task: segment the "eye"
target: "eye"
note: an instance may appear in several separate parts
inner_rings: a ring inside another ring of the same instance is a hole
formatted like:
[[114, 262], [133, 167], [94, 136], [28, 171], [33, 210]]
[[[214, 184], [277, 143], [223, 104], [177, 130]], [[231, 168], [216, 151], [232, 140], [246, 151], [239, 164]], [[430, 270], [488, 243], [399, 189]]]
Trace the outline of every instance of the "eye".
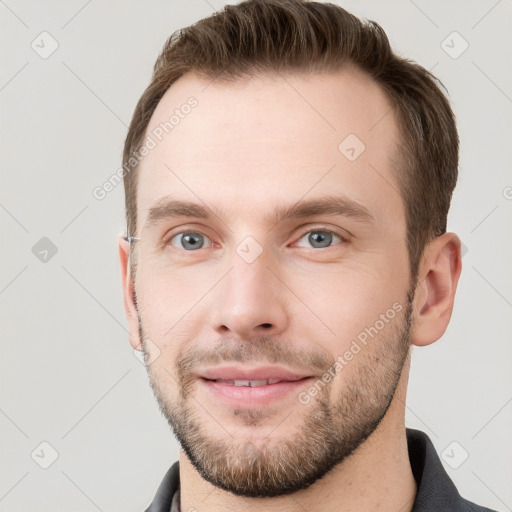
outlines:
[[[337, 243], [346, 241], [340, 236], [331, 231], [327, 230], [322, 230], [318, 229], [310, 231], [303, 235], [297, 243], [298, 246], [303, 247], [323, 248], [327, 248], [333, 245], [333, 241]], [[310, 244], [312, 245], [305, 245]]]
[[182, 232], [170, 238], [169, 243], [173, 246], [179, 249], [184, 249], [188, 251], [192, 251], [200, 249], [206, 246], [210, 245], [210, 239], [206, 236], [200, 233], [196, 232]]

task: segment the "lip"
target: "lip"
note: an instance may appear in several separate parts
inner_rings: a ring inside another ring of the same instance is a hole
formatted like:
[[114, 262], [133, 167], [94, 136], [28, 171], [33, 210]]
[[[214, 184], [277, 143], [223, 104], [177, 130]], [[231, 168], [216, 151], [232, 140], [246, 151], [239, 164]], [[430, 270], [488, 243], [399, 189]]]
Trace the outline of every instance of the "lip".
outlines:
[[217, 367], [212, 367], [198, 370], [195, 374], [199, 377], [210, 380], [262, 380], [277, 379], [290, 382], [296, 381], [312, 376], [310, 375], [297, 373], [280, 366], [263, 366], [252, 368], [242, 368], [234, 366], [221, 366]]
[[[219, 366], [197, 370], [196, 376], [200, 386], [212, 398], [229, 406], [241, 408], [261, 408], [294, 395], [298, 395], [301, 388], [309, 384], [313, 380], [314, 376], [291, 371], [284, 367], [274, 366], [253, 367], [253, 368], [230, 366]], [[235, 386], [222, 381], [247, 380], [268, 380], [277, 378], [281, 382], [259, 386]]]
[[298, 380], [286, 381], [254, 387], [246, 386], [236, 386], [199, 377], [198, 380], [200, 385], [214, 400], [218, 400], [229, 406], [235, 406], [239, 408], [260, 408], [268, 406], [275, 402], [287, 398], [291, 395], [297, 396], [300, 389], [312, 381], [314, 377], [305, 377]]

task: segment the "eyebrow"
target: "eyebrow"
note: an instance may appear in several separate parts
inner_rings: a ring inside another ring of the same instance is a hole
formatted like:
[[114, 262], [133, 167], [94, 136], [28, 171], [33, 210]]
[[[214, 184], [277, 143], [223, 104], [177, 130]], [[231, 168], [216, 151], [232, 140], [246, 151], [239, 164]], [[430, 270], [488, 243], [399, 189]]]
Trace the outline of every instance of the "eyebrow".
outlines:
[[[267, 222], [275, 225], [282, 221], [312, 217], [316, 215], [336, 215], [351, 218], [361, 222], [370, 223], [376, 220], [366, 207], [350, 199], [339, 196], [326, 196], [317, 199], [301, 200], [293, 204], [277, 206], [269, 217], [264, 218]], [[219, 209], [214, 210], [204, 205], [193, 202], [164, 198], [150, 208], [145, 227], [151, 227], [163, 220], [182, 217], [190, 217], [209, 220], [213, 217], [222, 219], [228, 217], [224, 211]]]

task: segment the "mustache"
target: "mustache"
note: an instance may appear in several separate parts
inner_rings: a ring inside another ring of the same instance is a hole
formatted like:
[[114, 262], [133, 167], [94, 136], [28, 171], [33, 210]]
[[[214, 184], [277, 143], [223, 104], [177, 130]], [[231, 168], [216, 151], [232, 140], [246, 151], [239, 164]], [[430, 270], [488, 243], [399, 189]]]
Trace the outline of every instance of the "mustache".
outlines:
[[294, 370], [307, 372], [322, 373], [335, 363], [335, 359], [326, 352], [299, 349], [291, 343], [284, 341], [279, 341], [270, 336], [257, 336], [247, 340], [241, 340], [230, 337], [224, 338], [210, 345], [196, 346], [178, 356], [176, 364], [179, 378], [185, 378], [194, 372], [195, 368], [199, 366], [213, 366], [222, 363], [246, 363], [282, 365]]

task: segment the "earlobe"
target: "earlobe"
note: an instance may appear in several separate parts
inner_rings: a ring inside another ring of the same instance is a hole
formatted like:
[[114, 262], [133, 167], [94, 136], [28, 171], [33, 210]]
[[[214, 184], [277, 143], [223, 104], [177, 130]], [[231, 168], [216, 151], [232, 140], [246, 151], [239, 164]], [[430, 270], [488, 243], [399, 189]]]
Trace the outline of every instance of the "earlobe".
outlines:
[[136, 301], [135, 291], [130, 273], [130, 243], [125, 239], [123, 235], [120, 235], [118, 239], [118, 245], [120, 261], [123, 297], [125, 310], [130, 333], [130, 343], [133, 348], [136, 348], [140, 346], [138, 313]]
[[428, 345], [438, 340], [445, 332], [451, 317], [456, 290], [462, 267], [461, 258], [461, 241], [455, 233], [445, 233], [435, 239], [426, 247], [420, 268], [418, 285], [416, 289], [413, 312], [413, 325], [411, 331], [411, 343], [418, 346]]

